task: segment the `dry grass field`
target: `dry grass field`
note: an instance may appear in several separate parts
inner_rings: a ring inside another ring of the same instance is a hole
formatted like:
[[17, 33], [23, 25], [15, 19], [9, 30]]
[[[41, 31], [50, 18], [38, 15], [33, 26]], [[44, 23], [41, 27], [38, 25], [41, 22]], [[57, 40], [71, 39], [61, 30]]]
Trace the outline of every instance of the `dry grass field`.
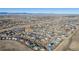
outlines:
[[70, 49], [74, 51], [79, 51], [79, 30], [72, 38], [72, 40], [69, 46], [69, 50]]
[[32, 50], [23, 44], [20, 43], [20, 42], [9, 40], [0, 40], [0, 51], [32, 51]]

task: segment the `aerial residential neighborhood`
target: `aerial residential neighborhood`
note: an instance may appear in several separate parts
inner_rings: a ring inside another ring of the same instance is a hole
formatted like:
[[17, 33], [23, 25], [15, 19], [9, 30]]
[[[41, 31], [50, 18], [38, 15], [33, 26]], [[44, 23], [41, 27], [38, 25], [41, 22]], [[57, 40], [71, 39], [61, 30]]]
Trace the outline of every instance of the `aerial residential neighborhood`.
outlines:
[[20, 13], [16, 14], [16, 13], [9, 14], [5, 14], [1, 13], [0, 18], [0, 50], [3, 51], [7, 51], [5, 50], [11, 51], [9, 50], [14, 51], [74, 51], [79, 50], [79, 45], [78, 47], [79, 43], [78, 44], [79, 39], [78, 41], [79, 38], [77, 34], [79, 33], [79, 15], [75, 15], [63, 14], [49, 14], [45, 13], [47, 14], [35, 13], [37, 14], [33, 13]]

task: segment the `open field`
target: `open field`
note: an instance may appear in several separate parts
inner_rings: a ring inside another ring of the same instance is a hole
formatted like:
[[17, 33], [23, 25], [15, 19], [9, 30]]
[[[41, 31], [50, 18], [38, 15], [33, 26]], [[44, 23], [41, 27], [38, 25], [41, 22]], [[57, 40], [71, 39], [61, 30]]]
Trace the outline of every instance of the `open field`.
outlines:
[[70, 42], [69, 49], [71, 49], [73, 51], [79, 51], [79, 29], [76, 34], [72, 37], [71, 44]]
[[31, 51], [33, 50], [29, 48], [23, 44], [15, 41], [9, 40], [0, 40], [0, 51]]

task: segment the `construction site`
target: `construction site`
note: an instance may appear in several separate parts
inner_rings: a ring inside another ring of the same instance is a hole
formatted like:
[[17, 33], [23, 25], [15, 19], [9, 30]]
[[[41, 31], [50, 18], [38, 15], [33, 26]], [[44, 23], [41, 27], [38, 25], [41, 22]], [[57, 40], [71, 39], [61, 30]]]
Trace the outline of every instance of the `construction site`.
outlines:
[[0, 51], [7, 51], [5, 50], [10, 51], [75, 51], [79, 50], [79, 46], [76, 46], [77, 44], [74, 38], [76, 37], [77, 42], [79, 41], [78, 38], [79, 40], [77, 33], [78, 35], [79, 29], [79, 17], [77, 14], [76, 16], [74, 15], [70, 16], [72, 15], [63, 15], [65, 16], [61, 15], [44, 15], [28, 14], [15, 14], [13, 15], [0, 15]]

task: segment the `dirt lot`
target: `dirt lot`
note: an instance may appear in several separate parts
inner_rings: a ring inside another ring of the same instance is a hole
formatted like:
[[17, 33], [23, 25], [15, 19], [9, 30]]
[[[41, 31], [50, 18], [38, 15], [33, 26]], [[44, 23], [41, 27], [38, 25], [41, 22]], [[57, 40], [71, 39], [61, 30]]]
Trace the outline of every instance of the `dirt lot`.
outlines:
[[75, 51], [79, 51], [79, 30], [72, 38], [72, 40], [69, 46], [69, 50]]
[[32, 50], [23, 44], [20, 43], [20, 42], [8, 40], [0, 40], [0, 51], [32, 51]]

